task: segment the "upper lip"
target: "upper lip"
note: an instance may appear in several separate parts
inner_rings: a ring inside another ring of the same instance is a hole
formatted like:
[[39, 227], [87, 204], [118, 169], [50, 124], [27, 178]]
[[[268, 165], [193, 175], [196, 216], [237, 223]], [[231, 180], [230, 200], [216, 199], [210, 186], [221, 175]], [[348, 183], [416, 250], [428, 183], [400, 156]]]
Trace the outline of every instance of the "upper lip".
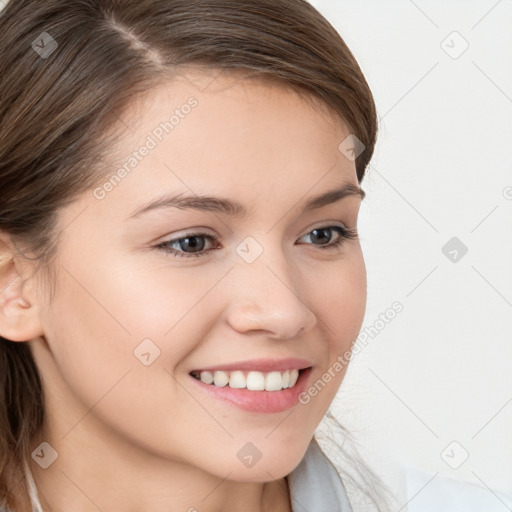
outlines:
[[294, 369], [304, 369], [312, 366], [312, 363], [308, 360], [296, 358], [286, 358], [282, 359], [259, 359], [247, 361], [241, 361], [198, 368], [193, 371], [210, 371], [210, 372], [219, 370], [234, 371], [234, 370], [267, 372], [276, 371], [282, 371]]

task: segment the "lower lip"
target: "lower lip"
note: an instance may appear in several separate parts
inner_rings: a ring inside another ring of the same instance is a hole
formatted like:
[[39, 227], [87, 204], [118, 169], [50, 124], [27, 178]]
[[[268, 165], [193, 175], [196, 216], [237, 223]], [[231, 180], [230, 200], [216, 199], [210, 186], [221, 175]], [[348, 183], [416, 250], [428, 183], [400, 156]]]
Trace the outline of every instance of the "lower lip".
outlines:
[[253, 391], [245, 389], [230, 388], [229, 385], [222, 387], [218, 387], [212, 384], [207, 384], [191, 376], [190, 377], [194, 382], [198, 386], [212, 397], [226, 401], [246, 411], [261, 413], [275, 413], [284, 411], [296, 405], [300, 394], [307, 388], [307, 384], [311, 373], [311, 367], [300, 372], [299, 376], [295, 385], [291, 388], [284, 389], [280, 391]]

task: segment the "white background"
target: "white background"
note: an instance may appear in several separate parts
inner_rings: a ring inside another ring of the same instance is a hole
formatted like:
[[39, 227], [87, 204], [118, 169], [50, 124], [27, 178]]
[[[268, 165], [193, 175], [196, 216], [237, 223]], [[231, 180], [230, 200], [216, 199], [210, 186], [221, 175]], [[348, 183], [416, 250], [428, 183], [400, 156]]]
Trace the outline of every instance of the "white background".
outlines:
[[[357, 59], [374, 94], [381, 124], [376, 151], [362, 188], [368, 193], [361, 210], [359, 226], [368, 273], [368, 303], [363, 329], [371, 325], [398, 300], [404, 307], [354, 358], [331, 411], [357, 437], [362, 455], [397, 496], [396, 511], [512, 511], [512, 29], [512, 2], [504, 0], [454, 1], [401, 0], [387, 1], [319, 0], [311, 2], [336, 28]], [[453, 262], [441, 250], [450, 238], [457, 237], [469, 250]]]

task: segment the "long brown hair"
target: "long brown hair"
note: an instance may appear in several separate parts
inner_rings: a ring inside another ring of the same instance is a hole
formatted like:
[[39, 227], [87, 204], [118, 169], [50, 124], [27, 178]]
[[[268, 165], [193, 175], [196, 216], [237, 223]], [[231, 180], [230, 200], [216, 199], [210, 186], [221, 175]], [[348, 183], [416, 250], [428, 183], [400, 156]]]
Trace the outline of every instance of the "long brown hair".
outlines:
[[[100, 176], [108, 170], [109, 151], [115, 138], [124, 133], [110, 130], [137, 96], [146, 92], [188, 65], [222, 71], [242, 71], [248, 75], [286, 85], [307, 98], [314, 98], [345, 122], [349, 129], [363, 144], [364, 149], [355, 159], [358, 181], [362, 181], [373, 152], [377, 133], [377, 116], [372, 94], [357, 62], [336, 30], [305, 0], [11, 0], [0, 15], [0, 230], [10, 236], [23, 255], [31, 255], [46, 282], [46, 290], [51, 297], [54, 272], [52, 264], [58, 245], [58, 234], [55, 229], [58, 210], [94, 186]], [[17, 512], [31, 509], [23, 463], [30, 457], [29, 444], [32, 437], [40, 428], [44, 417], [43, 388], [28, 344], [0, 338], [0, 505]]]

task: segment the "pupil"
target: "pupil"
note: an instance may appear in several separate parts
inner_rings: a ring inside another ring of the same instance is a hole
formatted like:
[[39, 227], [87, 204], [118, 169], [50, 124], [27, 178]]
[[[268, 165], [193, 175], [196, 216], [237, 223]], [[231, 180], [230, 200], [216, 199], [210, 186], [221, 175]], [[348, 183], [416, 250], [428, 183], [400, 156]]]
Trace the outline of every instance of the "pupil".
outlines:
[[189, 249], [190, 248], [196, 248], [196, 250], [199, 246], [199, 250], [202, 250], [203, 249], [202, 245], [204, 245], [204, 240], [202, 244], [201, 243], [197, 243], [191, 242], [191, 240], [194, 241], [198, 242], [196, 241], [202, 237], [193, 236], [195, 237], [188, 237], [183, 239], [183, 240], [185, 243], [186, 246], [188, 242]]
[[[325, 229], [317, 229], [313, 230], [313, 236], [315, 236], [316, 237], [319, 232], [321, 233], [329, 230], [327, 229], [323, 228]], [[323, 236], [325, 237], [320, 237], [320, 242], [323, 238], [325, 244], [326, 242], [327, 244], [329, 236], [327, 237]]]

